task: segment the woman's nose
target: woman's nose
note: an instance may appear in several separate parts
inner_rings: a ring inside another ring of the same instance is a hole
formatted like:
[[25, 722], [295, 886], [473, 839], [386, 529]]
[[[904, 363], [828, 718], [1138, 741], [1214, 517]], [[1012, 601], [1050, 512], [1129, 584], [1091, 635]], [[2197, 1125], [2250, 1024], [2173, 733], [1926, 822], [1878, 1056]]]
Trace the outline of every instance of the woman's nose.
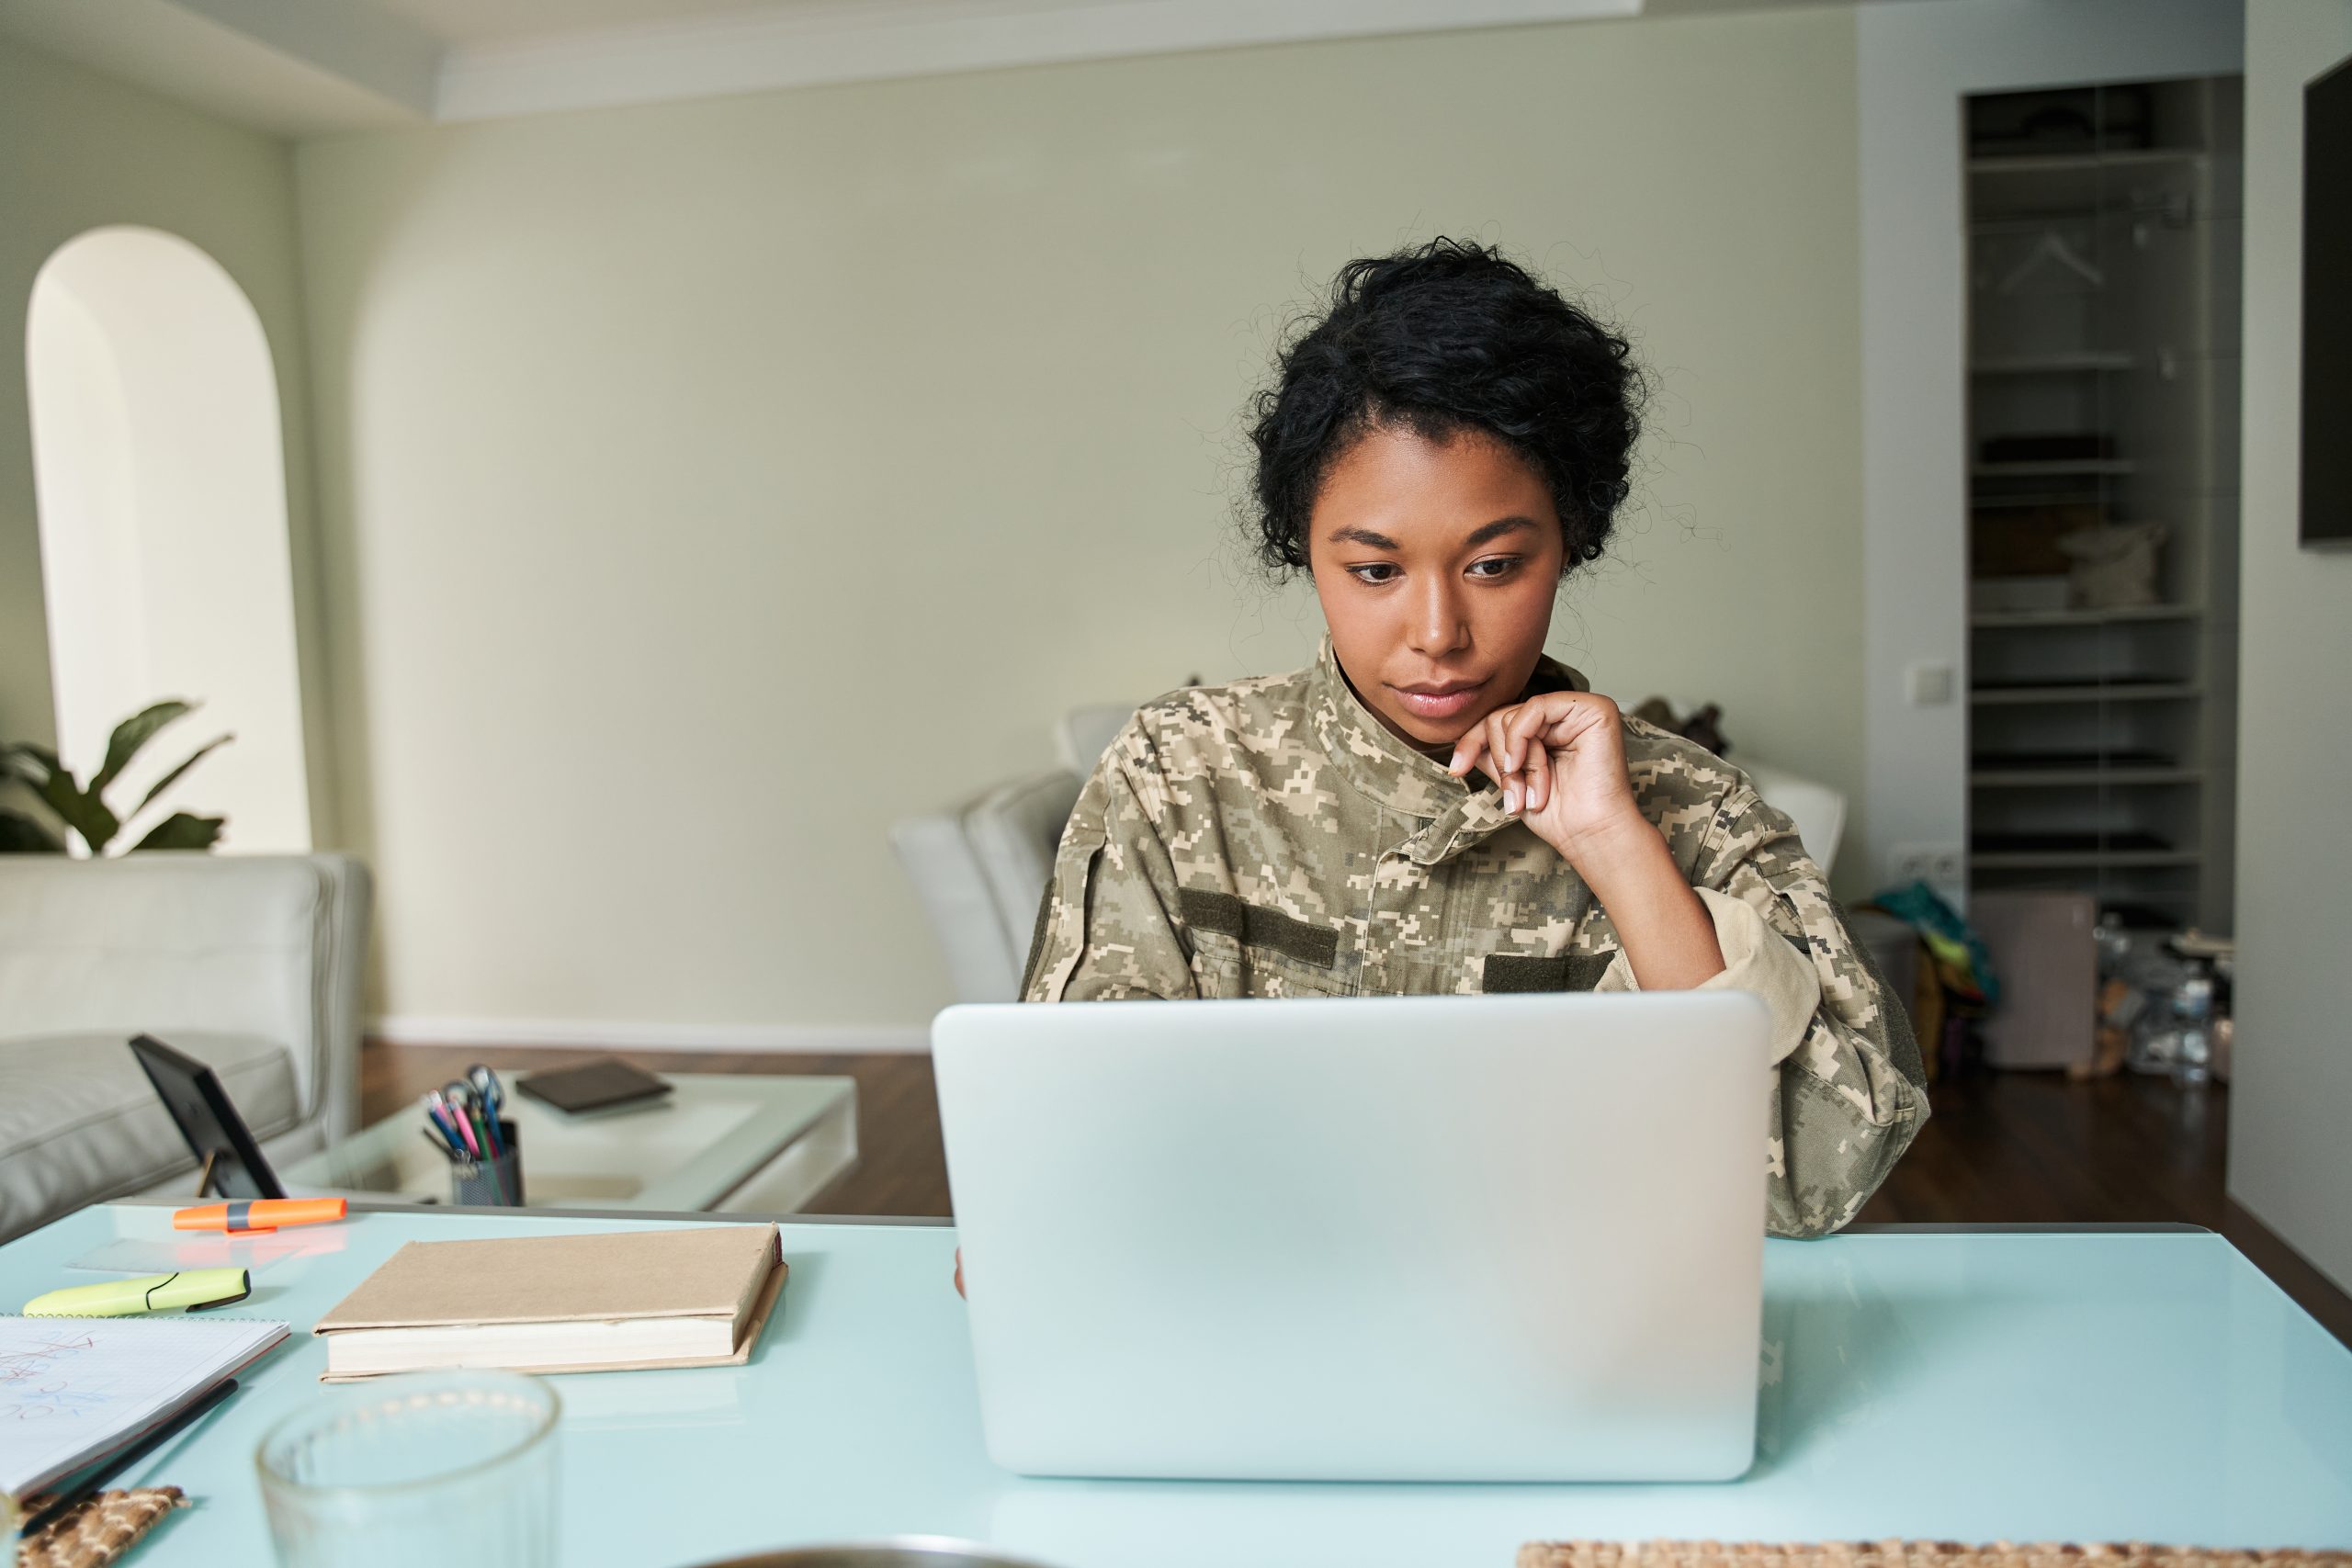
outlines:
[[1451, 582], [1436, 578], [1417, 596], [1408, 639], [1412, 650], [1428, 658], [1438, 658], [1459, 650], [1468, 643], [1468, 626]]

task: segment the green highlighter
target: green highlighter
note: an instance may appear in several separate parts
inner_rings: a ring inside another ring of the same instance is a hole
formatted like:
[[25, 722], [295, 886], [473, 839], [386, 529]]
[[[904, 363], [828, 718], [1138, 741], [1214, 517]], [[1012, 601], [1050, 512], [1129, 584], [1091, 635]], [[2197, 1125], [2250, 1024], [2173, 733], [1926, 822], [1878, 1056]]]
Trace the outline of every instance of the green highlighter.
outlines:
[[50, 1292], [26, 1303], [22, 1314], [27, 1316], [122, 1316], [180, 1309], [194, 1311], [226, 1306], [243, 1300], [251, 1293], [248, 1270], [241, 1268], [213, 1268], [119, 1280]]

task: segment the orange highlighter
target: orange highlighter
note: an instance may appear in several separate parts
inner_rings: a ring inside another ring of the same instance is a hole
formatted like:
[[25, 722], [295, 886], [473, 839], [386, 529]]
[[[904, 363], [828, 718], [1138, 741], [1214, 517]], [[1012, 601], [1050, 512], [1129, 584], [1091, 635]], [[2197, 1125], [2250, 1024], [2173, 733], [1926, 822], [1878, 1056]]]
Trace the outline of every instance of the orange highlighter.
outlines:
[[324, 1199], [272, 1199], [227, 1201], [178, 1210], [174, 1213], [173, 1224], [175, 1230], [211, 1230], [235, 1234], [256, 1234], [271, 1232], [280, 1226], [340, 1221], [345, 1217], [348, 1201], [343, 1198]]

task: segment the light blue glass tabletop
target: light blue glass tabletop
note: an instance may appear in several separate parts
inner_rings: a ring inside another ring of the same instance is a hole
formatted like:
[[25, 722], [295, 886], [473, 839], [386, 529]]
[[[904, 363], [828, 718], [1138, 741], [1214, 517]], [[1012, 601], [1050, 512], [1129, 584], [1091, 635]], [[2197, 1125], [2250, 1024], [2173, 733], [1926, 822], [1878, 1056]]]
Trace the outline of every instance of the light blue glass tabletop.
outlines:
[[[983, 1453], [963, 1310], [948, 1281], [956, 1232], [935, 1225], [797, 1223], [782, 1231], [791, 1273], [782, 1309], [748, 1367], [561, 1376], [562, 1562], [573, 1564], [687, 1564], [786, 1545], [926, 1532], [978, 1540], [1058, 1568], [1158, 1568], [1205, 1563], [1508, 1568], [1521, 1541], [1543, 1538], [1786, 1540], [2142, 1540], [2220, 1546], [2352, 1547], [2352, 1356], [2220, 1237], [2203, 1232], [1878, 1233], [1768, 1246], [1760, 1452], [1747, 1479], [1717, 1485], [1432, 1486], [1028, 1481], [997, 1470]], [[196, 1502], [138, 1550], [137, 1568], [269, 1561], [253, 1453], [262, 1430], [301, 1402], [329, 1397], [310, 1325], [403, 1240], [645, 1227], [679, 1221], [402, 1211], [242, 1243], [256, 1254], [250, 1314], [288, 1318], [299, 1332], [226, 1404], [120, 1483], [181, 1485]], [[96, 1276], [74, 1265], [175, 1246], [165, 1206], [121, 1204], [86, 1210], [0, 1248], [0, 1304]]]

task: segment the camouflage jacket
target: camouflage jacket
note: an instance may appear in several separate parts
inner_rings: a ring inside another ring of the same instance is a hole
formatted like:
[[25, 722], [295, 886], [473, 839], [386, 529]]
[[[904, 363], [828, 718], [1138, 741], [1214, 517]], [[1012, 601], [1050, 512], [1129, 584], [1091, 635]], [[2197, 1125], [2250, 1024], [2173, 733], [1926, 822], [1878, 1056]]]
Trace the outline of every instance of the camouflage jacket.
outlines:
[[[1142, 707], [1115, 738], [1085, 786], [1061, 840], [1023, 981], [1026, 1001], [1637, 988], [1605, 911], [1560, 854], [1504, 810], [1491, 783], [1460, 781], [1378, 723], [1340, 676], [1328, 640], [1306, 671], [1174, 692]], [[1634, 794], [1713, 918], [1727, 969], [1706, 984], [1757, 990], [1772, 1011], [1777, 1086], [1763, 1151], [1771, 1232], [1822, 1235], [1850, 1221], [1928, 1114], [1921, 1068], [1905, 1015], [1853, 936], [1787, 818], [1763, 802], [1740, 771], [1682, 739], [1629, 716], [1623, 738]], [[1545, 659], [1530, 690], [1589, 689], [1576, 671]]]

